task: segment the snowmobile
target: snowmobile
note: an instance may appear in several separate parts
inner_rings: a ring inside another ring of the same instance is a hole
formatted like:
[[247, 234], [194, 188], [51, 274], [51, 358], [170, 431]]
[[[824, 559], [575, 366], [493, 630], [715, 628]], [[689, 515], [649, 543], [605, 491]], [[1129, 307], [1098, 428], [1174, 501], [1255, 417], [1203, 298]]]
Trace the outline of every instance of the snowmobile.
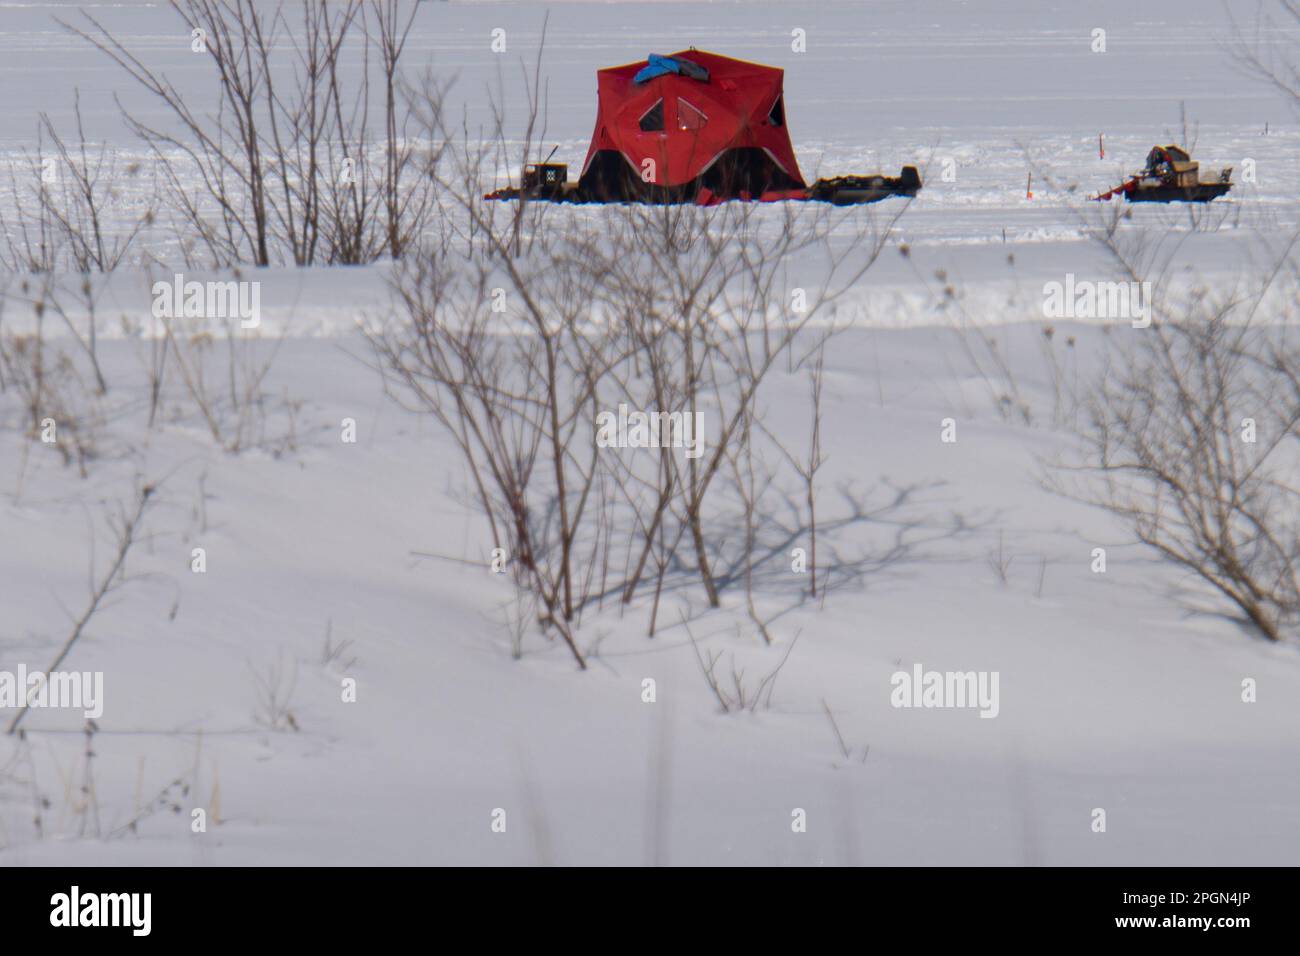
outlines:
[[1149, 153], [1144, 168], [1123, 183], [1094, 197], [1099, 202], [1121, 194], [1130, 202], [1208, 202], [1228, 192], [1232, 186], [1231, 178], [1232, 168], [1228, 167], [1217, 173], [1206, 169], [1204, 178], [1198, 162], [1191, 159], [1187, 151], [1176, 145], [1154, 146]]

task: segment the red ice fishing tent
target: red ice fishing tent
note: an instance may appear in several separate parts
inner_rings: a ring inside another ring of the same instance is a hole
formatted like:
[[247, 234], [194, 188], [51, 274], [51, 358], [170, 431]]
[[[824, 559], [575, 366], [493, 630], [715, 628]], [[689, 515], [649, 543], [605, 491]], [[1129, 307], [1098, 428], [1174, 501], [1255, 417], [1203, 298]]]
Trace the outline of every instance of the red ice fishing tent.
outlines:
[[665, 56], [652, 55], [646, 60], [597, 71], [598, 107], [595, 129], [577, 189], [584, 197], [597, 200], [644, 199], [666, 201], [725, 199], [769, 199], [806, 198], [805, 187], [786, 128], [781, 69], [692, 49]]

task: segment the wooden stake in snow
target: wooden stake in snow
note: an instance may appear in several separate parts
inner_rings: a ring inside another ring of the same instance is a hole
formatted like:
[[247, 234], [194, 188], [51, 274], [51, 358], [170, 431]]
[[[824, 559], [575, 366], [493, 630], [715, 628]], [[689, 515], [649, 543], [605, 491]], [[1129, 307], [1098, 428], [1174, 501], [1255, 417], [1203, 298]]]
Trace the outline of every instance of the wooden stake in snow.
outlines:
[[1032, 185], [1032, 172], [1030, 172], [1027, 179], [1026, 196], [1026, 200], [1033, 200]]
[[1099, 133], [1098, 141], [1099, 147], [1099, 158], [1104, 160], [1105, 156], [1104, 145], [1104, 133]]

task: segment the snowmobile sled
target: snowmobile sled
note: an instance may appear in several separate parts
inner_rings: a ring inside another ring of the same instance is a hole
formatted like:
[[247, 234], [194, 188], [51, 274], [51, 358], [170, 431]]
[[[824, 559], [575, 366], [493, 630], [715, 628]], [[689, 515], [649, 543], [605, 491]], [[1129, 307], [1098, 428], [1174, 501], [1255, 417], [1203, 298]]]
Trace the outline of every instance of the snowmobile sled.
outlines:
[[889, 177], [881, 175], [861, 176], [844, 176], [817, 180], [808, 190], [808, 199], [824, 201], [837, 205], [846, 205], [873, 202], [894, 195], [912, 197], [923, 187], [917, 166], [903, 166], [899, 177]]
[[1232, 186], [1231, 178], [1232, 168], [1228, 167], [1216, 173], [1207, 169], [1203, 174], [1197, 161], [1192, 160], [1186, 150], [1174, 145], [1154, 146], [1148, 155], [1144, 168], [1120, 185], [1092, 198], [1101, 202], [1121, 194], [1130, 202], [1208, 202], [1228, 192]]

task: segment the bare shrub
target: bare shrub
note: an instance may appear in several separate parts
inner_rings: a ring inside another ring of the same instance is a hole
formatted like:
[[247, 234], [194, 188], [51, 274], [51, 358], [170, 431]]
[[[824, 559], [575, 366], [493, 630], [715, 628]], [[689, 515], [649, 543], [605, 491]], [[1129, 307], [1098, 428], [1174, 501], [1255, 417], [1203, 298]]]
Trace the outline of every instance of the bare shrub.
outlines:
[[254, 717], [259, 724], [274, 731], [300, 730], [293, 708], [293, 699], [297, 682], [297, 662], [291, 658], [286, 664], [282, 651], [260, 668], [249, 662], [249, 672], [253, 683], [255, 708]]
[[998, 543], [996, 549], [990, 549], [986, 555], [986, 562], [1000, 584], [1004, 587], [1008, 582], [1009, 568], [1015, 556], [1008, 552], [1005, 546], [1005, 532], [999, 529], [998, 536]]
[[[149, 174], [141, 162], [123, 158], [106, 143], [91, 144], [86, 139], [78, 89], [74, 94], [75, 140], [68, 140], [55, 126], [47, 114], [41, 114], [34, 153], [25, 153], [23, 162], [11, 166], [9, 184], [14, 219], [7, 221], [0, 213], [0, 231], [4, 232], [7, 248], [0, 261], [12, 271], [41, 273], [64, 268], [78, 273], [111, 272], [126, 259], [140, 233], [154, 223], [156, 210], [155, 185], [144, 181]], [[133, 179], [139, 182], [133, 190], [127, 187]]]
[[1212, 587], [1270, 640], [1281, 640], [1300, 620], [1300, 462], [1300, 393], [1295, 386], [1300, 359], [1288, 313], [1272, 313], [1273, 323], [1258, 318], [1271, 285], [1248, 296], [1223, 295], [1196, 287], [1184, 296], [1167, 296], [1156, 312], [1164, 319], [1134, 333], [1096, 386], [1083, 430], [1084, 458], [1067, 469], [1083, 483], [1069, 485], [1072, 493], [1119, 516], [1145, 544]]
[[351, 638], [345, 638], [336, 642], [333, 637], [332, 620], [327, 620], [325, 638], [320, 658], [321, 667], [333, 668], [346, 672], [357, 665], [359, 659], [351, 651], [354, 643]]
[[[452, 436], [473, 477], [477, 500], [488, 522], [494, 546], [506, 549], [512, 568], [543, 601], [543, 625], [557, 629], [578, 661], [583, 662], [568, 626], [583, 595], [573, 559], [577, 530], [598, 487], [596, 480], [599, 463], [592, 425], [593, 390], [606, 362], [611, 336], [584, 324], [584, 312], [592, 296], [592, 279], [572, 257], [552, 262], [543, 277], [514, 262], [500, 269], [491, 254], [476, 254], [467, 261], [432, 251], [426, 256], [413, 257], [399, 268], [398, 290], [407, 321], [372, 339], [381, 360], [401, 385], [393, 394], [434, 415]], [[508, 314], [492, 312], [493, 289], [509, 287], [517, 304]]]
[[737, 668], [734, 652], [729, 654], [727, 672], [719, 672], [719, 665], [725, 654], [721, 651], [702, 651], [689, 626], [685, 625], [700, 668], [706, 682], [718, 703], [723, 713], [750, 712], [770, 708], [778, 677], [799, 637], [797, 632], [774, 667], [757, 679], [747, 678], [745, 667]]
[[20, 429], [29, 442], [24, 445], [23, 461], [24, 467], [33, 442], [49, 443], [57, 450], [66, 465], [76, 465], [82, 477], [87, 477], [89, 464], [99, 453], [99, 434], [103, 426], [103, 414], [98, 401], [101, 389], [88, 383], [74, 356], [46, 333], [53, 299], [44, 294], [52, 289], [53, 278], [47, 275], [35, 283], [35, 278], [22, 280], [15, 300], [0, 294], [0, 319], [11, 300], [24, 304], [31, 310], [30, 331], [11, 330], [0, 324], [0, 383], [5, 391], [14, 391], [19, 399]]
[[[404, 14], [397, 0], [347, 0], [341, 3], [264, 4], [250, 0], [169, 0], [169, 5], [190, 31], [202, 31], [203, 50], [212, 66], [219, 107], [214, 113], [193, 109], [173, 83], [149, 66], [90, 14], [85, 14], [86, 28], [63, 25], [99, 49], [156, 100], [181, 130], [175, 134], [121, 108], [128, 126], [151, 148], [177, 229], [186, 234], [186, 259], [201, 250], [208, 265], [222, 268], [245, 262], [260, 266], [285, 261], [298, 265], [368, 263], [386, 254], [396, 258], [419, 233], [432, 206], [432, 184], [423, 176], [406, 132], [410, 114], [401, 91], [400, 59], [417, 7]], [[345, 53], [356, 47], [363, 53], [361, 70], [342, 66]], [[372, 96], [382, 99], [380, 120], [371, 120]]]
[[[6, 739], [12, 743], [7, 759], [0, 763], [0, 806], [17, 808], [21, 801], [30, 802], [32, 836], [38, 841], [50, 836], [58, 839], [72, 837], [114, 839], [138, 833], [143, 822], [156, 814], [182, 814], [195, 786], [198, 767], [167, 779], [147, 798], [144, 791], [145, 763], [143, 755], [138, 759], [139, 772], [133, 806], [124, 822], [116, 825], [102, 823], [100, 789], [93, 770], [104, 740], [96, 739], [100, 728], [92, 721], [85, 722], [79, 751], [80, 769], [63, 767], [54, 746], [38, 748], [34, 745], [41, 733], [24, 727]], [[13, 829], [0, 820], [0, 851], [20, 845]], [[214, 822], [219, 822], [219, 787], [209, 804]], [[125, 794], [112, 794], [125, 802]]]
[[[144, 515], [155, 500], [153, 496], [157, 486], [150, 483], [139, 483], [136, 488], [133, 501], [129, 506], [119, 504], [116, 512], [110, 511], [107, 520], [114, 537], [114, 546], [110, 563], [102, 574], [97, 574], [93, 560], [93, 543], [91, 548], [92, 560], [90, 571], [91, 589], [86, 607], [74, 623], [71, 632], [50, 664], [42, 672], [48, 674], [55, 672], [71, 652], [84, 633], [88, 624], [110, 594], [120, 588], [127, 580], [125, 565], [132, 548], [141, 537]], [[28, 703], [23, 703], [7, 727], [6, 733], [12, 734], [19, 730], [21, 724], [28, 711]]]
[[[277, 454], [293, 449], [296, 444], [295, 416], [299, 405], [286, 395], [278, 398], [270, 391], [267, 381], [284, 341], [284, 332], [266, 336], [260, 328], [243, 328], [240, 321], [165, 314], [156, 317], [146, 369], [150, 380], [150, 420], [151, 424], [165, 392], [167, 367], [173, 367], [189, 402], [217, 446], [232, 455], [254, 448], [265, 448]], [[283, 431], [270, 426], [274, 416], [282, 412], [286, 418]], [[234, 271], [234, 280], [243, 281], [239, 270]]]

